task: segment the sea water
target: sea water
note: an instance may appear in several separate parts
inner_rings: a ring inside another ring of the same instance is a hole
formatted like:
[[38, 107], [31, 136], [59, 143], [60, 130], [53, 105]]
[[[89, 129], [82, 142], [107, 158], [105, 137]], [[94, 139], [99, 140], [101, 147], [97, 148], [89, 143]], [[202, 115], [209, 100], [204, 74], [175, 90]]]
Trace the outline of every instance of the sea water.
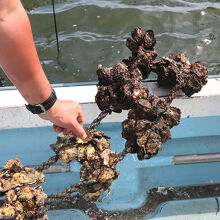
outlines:
[[[57, 61], [56, 39], [53, 20], [51, 0], [21, 0], [28, 13], [31, 22], [34, 38], [39, 56], [44, 69], [51, 83], [63, 83], [80, 82], [97, 81], [96, 71], [99, 64], [110, 67], [120, 60], [128, 58], [131, 54], [125, 45], [126, 38], [129, 37], [130, 33], [136, 26], [140, 26], [144, 31], [148, 29], [153, 29], [156, 35], [157, 40], [156, 49], [159, 53], [158, 60], [163, 56], [169, 56], [170, 52], [179, 53], [187, 53], [191, 62], [199, 61], [203, 62], [208, 68], [210, 75], [220, 75], [220, 63], [218, 55], [220, 51], [220, 2], [216, 0], [124, 0], [54, 0], [55, 4], [58, 34], [61, 54]], [[5, 75], [0, 71], [0, 77]], [[150, 77], [156, 77], [152, 73]], [[10, 85], [9, 80], [6, 85]]]

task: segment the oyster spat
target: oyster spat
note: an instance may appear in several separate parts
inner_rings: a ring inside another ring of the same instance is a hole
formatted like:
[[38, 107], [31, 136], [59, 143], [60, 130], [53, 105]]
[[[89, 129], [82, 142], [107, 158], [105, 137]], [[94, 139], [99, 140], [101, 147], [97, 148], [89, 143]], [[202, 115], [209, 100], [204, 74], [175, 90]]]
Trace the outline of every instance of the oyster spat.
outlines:
[[[28, 213], [32, 214], [36, 213], [38, 209], [44, 205], [46, 198], [47, 200], [47, 196], [44, 192], [41, 186], [39, 186], [32, 188], [29, 186], [23, 186], [25, 187], [18, 188], [11, 190], [6, 193], [6, 197], [4, 205], [0, 208], [0, 216], [17, 216], [15, 220], [22, 220], [27, 218], [24, 218], [24, 214]], [[42, 220], [46, 220], [48, 219], [46, 215], [43, 216], [35, 219]]]
[[45, 179], [45, 178], [44, 174], [35, 170], [31, 168], [24, 167], [19, 159], [15, 158], [16, 159], [9, 160], [5, 166], [0, 174], [0, 193], [3, 193], [15, 188], [27, 185], [35, 185], [39, 184], [44, 183]]
[[61, 135], [58, 139], [57, 144], [53, 145], [52, 148], [57, 154], [62, 162], [68, 163], [75, 159], [82, 165], [80, 172], [80, 182], [92, 182], [91, 186], [80, 187], [79, 193], [88, 201], [94, 202], [101, 196], [103, 192], [110, 189], [110, 187], [118, 176], [119, 176], [119, 172], [116, 171], [116, 167], [117, 163], [115, 162], [116, 158], [115, 152], [111, 152], [111, 148], [108, 139], [110, 138], [102, 132], [94, 129], [87, 132], [87, 139], [83, 140], [79, 138], [73, 138], [73, 136], [69, 136]]
[[156, 61], [153, 66], [154, 70], [158, 75], [158, 84], [162, 86], [168, 86], [172, 87], [177, 86], [188, 96], [190, 96], [200, 91], [205, 84], [207, 83], [208, 71], [204, 64], [203, 63], [198, 61], [193, 64], [190, 63], [188, 58], [186, 54], [178, 54], [173, 59], [173, 56], [167, 57], [163, 57], [161, 61]]
[[162, 100], [157, 96], [155, 95], [146, 100], [140, 99], [136, 107], [130, 110], [128, 114], [128, 118], [122, 124], [122, 135], [126, 140], [126, 147], [131, 147], [133, 153], [137, 153], [138, 158], [139, 160], [148, 159], [151, 157], [156, 155], [161, 148], [162, 143], [164, 143], [171, 138], [170, 129], [174, 126], [178, 125], [180, 121], [181, 112], [178, 108], [169, 106], [166, 102]]

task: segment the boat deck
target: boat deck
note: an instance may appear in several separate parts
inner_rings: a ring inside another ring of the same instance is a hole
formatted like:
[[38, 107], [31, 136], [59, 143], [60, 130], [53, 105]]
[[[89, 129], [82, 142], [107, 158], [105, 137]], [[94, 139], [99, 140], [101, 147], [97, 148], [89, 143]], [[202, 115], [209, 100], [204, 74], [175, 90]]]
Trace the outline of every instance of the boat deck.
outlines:
[[[210, 83], [209, 93], [201, 94], [191, 98], [179, 97], [174, 104], [182, 109], [182, 116], [180, 125], [171, 129], [172, 139], [163, 144], [162, 149], [157, 156], [145, 161], [138, 161], [136, 154], [130, 154], [117, 165], [120, 175], [111, 188], [110, 196], [105, 199], [101, 203], [89, 204], [76, 195], [68, 199], [66, 203], [53, 204], [55, 209], [48, 212], [49, 219], [90, 219], [115, 219], [144, 219], [169, 220], [176, 219], [180, 220], [191, 219], [220, 219], [219, 209], [220, 197], [220, 148], [220, 81], [215, 81], [219, 87], [217, 92]], [[2, 121], [0, 133], [1, 146], [0, 167], [4, 166], [7, 160], [18, 157], [26, 167], [40, 164], [55, 154], [48, 145], [56, 142], [56, 135], [52, 130], [51, 126], [35, 119], [20, 105], [8, 105], [3, 102], [0, 106], [0, 117]], [[76, 162], [66, 165], [59, 162], [53, 167], [46, 171], [46, 183], [42, 186], [48, 195], [59, 192], [72, 184], [79, 182], [80, 176], [80, 165]], [[118, 153], [123, 151], [125, 140], [121, 138], [121, 121], [125, 119], [127, 111], [120, 115], [113, 114], [105, 120], [98, 128], [111, 138], [111, 150]], [[98, 114], [97, 107], [92, 100], [85, 100], [82, 104], [89, 124]]]

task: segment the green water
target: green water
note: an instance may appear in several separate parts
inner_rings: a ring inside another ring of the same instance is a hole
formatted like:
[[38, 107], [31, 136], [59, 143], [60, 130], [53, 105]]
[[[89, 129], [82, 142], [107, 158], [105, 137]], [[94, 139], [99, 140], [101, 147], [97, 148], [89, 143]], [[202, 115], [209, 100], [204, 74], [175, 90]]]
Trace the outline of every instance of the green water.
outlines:
[[[149, 29], [153, 29], [156, 34], [157, 40], [156, 48], [159, 53], [158, 60], [163, 56], [168, 56], [171, 52], [178, 53], [187, 52], [191, 62], [199, 60], [203, 62], [207, 65], [210, 75], [220, 75], [220, 1], [210, 0], [132, 0], [93, 0], [89, 1], [85, 0], [55, 0], [61, 55], [58, 62], [56, 59], [57, 54], [51, 2], [50, 0], [22, 0], [24, 6], [28, 12], [32, 26], [35, 41], [41, 62], [48, 77], [51, 83], [97, 81], [96, 71], [99, 64], [109, 67], [114, 65], [118, 61], [129, 56], [130, 52], [125, 46], [126, 39], [129, 35], [131, 30], [138, 26], [145, 30]], [[150, 77], [154, 77], [153, 73]]]

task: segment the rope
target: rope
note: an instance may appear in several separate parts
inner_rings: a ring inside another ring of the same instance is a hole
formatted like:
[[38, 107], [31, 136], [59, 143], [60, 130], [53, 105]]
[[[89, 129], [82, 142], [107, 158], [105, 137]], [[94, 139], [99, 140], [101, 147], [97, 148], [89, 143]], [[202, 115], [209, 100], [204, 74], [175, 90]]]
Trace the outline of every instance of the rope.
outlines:
[[[29, 213], [21, 214], [22, 217], [24, 217], [24, 219], [35, 219], [41, 217], [46, 214], [46, 213], [48, 210], [48, 208], [46, 207], [41, 207], [34, 213]], [[7, 216], [0, 216], [0, 220], [16, 220], [16, 217], [20, 214], [15, 214], [17, 215]]]
[[42, 172], [42, 171], [47, 169], [53, 164], [57, 162], [59, 158], [58, 157], [56, 154], [55, 156], [54, 156], [50, 158], [45, 162], [40, 165], [35, 167], [36, 170]]
[[93, 121], [87, 129], [88, 130], [94, 129], [94, 128], [98, 126], [101, 122], [107, 115], [112, 113], [112, 110], [110, 109], [105, 109], [107, 110], [103, 110], [96, 119], [93, 120]]

